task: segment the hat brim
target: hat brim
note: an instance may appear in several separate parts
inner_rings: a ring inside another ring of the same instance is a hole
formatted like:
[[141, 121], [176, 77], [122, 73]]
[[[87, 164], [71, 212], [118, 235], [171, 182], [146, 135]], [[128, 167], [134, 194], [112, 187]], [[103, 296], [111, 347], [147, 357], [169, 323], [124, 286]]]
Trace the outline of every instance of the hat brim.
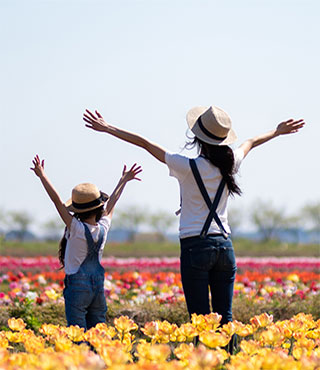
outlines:
[[79, 209], [73, 206], [72, 202], [72, 198], [68, 199], [65, 203], [65, 205], [68, 210], [69, 211], [75, 213], [82, 213], [90, 211], [100, 207], [106, 203], [109, 198], [109, 196], [105, 193], [101, 191], [100, 190], [101, 196], [101, 200], [99, 204], [92, 207], [84, 208]]
[[210, 108], [206, 106], [198, 106], [189, 110], [186, 117], [187, 122], [190, 129], [196, 137], [205, 142], [212, 145], [229, 145], [233, 143], [237, 140], [237, 136], [232, 128], [230, 129], [228, 134], [226, 138], [222, 141], [220, 140], [216, 140], [209, 137], [203, 132], [199, 126], [198, 122], [198, 118], [206, 111]]

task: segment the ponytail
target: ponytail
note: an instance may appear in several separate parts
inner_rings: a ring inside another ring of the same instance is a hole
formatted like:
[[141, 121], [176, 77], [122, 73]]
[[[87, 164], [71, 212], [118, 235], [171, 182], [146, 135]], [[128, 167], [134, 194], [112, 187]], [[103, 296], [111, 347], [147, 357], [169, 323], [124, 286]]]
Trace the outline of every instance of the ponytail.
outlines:
[[225, 180], [227, 187], [231, 196], [235, 194], [241, 195], [242, 191], [236, 183], [234, 176], [234, 155], [232, 150], [229, 146], [225, 145], [211, 145], [202, 141], [196, 137], [194, 137], [193, 141], [186, 143], [185, 148], [192, 148], [196, 145], [198, 145], [199, 152], [216, 167], [218, 167], [224, 180]]

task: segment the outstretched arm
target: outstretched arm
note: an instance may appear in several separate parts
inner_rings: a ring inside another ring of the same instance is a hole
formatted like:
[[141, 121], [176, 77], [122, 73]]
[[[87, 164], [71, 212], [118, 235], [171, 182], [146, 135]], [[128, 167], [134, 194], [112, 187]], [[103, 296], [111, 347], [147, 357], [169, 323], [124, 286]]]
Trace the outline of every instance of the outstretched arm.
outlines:
[[112, 218], [114, 208], [121, 195], [126, 183], [132, 180], [136, 180], [141, 181], [141, 179], [136, 177], [142, 170], [141, 166], [137, 166], [135, 163], [130, 169], [129, 171], [126, 171], [126, 165], [124, 165], [122, 175], [118, 183], [110, 197], [107, 203], [106, 209], [104, 213], [104, 215], [106, 215]]
[[44, 160], [41, 161], [38, 155], [36, 155], [32, 162], [34, 166], [31, 170], [40, 178], [41, 182], [50, 198], [54, 204], [60, 216], [67, 227], [69, 228], [71, 224], [72, 220], [72, 215], [71, 215], [62, 201], [58, 193], [54, 187], [49, 180], [44, 171]]
[[273, 130], [265, 134], [260, 135], [246, 141], [240, 146], [244, 152], [244, 157], [248, 154], [250, 150], [278, 136], [283, 135], [295, 133], [299, 131], [303, 127], [305, 123], [303, 119], [298, 120], [290, 119], [280, 123], [275, 130]]
[[83, 121], [87, 122], [86, 126], [96, 131], [105, 132], [125, 141], [145, 149], [152, 155], [161, 162], [165, 164], [165, 154], [166, 150], [157, 144], [152, 142], [145, 138], [141, 136], [110, 125], [106, 123], [101, 114], [96, 110], [94, 114], [87, 109], [83, 116]]

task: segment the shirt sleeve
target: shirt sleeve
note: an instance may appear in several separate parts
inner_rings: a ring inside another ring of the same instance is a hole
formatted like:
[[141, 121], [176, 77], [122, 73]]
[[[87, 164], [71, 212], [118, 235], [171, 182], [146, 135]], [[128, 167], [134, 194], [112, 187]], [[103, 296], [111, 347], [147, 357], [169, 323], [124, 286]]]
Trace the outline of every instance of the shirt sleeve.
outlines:
[[244, 158], [244, 153], [243, 149], [239, 147], [234, 152], [234, 171], [232, 172], [236, 173], [238, 172], [241, 164]]
[[67, 236], [71, 238], [76, 237], [74, 236], [80, 233], [83, 227], [81, 224], [81, 222], [74, 217], [72, 217], [72, 221], [70, 226], [70, 230], [67, 230]]
[[165, 152], [165, 161], [169, 169], [169, 175], [176, 178], [182, 182], [185, 178], [189, 171], [190, 171], [189, 158], [176, 153]]
[[111, 218], [108, 216], [104, 216], [99, 220], [99, 224], [105, 229], [105, 232], [108, 232], [110, 228], [111, 224]]

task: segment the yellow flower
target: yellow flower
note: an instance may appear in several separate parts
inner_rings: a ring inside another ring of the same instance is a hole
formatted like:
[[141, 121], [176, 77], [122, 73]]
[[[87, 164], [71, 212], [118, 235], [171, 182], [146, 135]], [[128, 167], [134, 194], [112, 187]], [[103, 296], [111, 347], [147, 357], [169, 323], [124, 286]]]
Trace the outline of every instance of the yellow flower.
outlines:
[[218, 333], [214, 331], [210, 330], [211, 331], [202, 332], [200, 333], [199, 338], [202, 343], [211, 348], [222, 347], [226, 346], [229, 342], [231, 338], [232, 337], [228, 336], [224, 333]]
[[58, 332], [59, 332], [60, 327], [58, 325], [48, 324], [43, 324], [39, 330], [40, 333], [44, 335], [50, 336], [54, 335]]
[[237, 321], [233, 321], [234, 325], [235, 323], [236, 330], [236, 334], [237, 334], [242, 337], [245, 337], [253, 334], [254, 330], [254, 328], [250, 325], [245, 325], [242, 323]]
[[251, 356], [259, 352], [260, 347], [261, 349], [259, 342], [253, 340], [245, 341], [247, 340], [242, 340], [240, 344], [240, 347], [243, 352], [248, 355]]
[[194, 326], [190, 323], [185, 323], [187, 324], [183, 324], [175, 331], [176, 339], [178, 342], [182, 342], [186, 341], [188, 342], [192, 341], [194, 337], [198, 335], [198, 332]]
[[38, 337], [34, 336], [24, 341], [24, 345], [27, 352], [32, 353], [38, 354], [43, 352], [45, 349], [45, 344], [44, 346], [45, 340], [43, 337]]
[[261, 333], [259, 337], [263, 345], [274, 346], [281, 346], [285, 340], [285, 337], [281, 331], [281, 329], [275, 325], [272, 325], [266, 330]]
[[287, 276], [287, 280], [289, 280], [293, 282], [299, 282], [299, 280], [300, 280], [298, 275], [296, 274], [291, 274]]
[[[4, 349], [9, 347], [9, 343], [7, 338], [4, 332], [0, 332], [0, 351], [2, 347]], [[1, 360], [1, 355], [0, 358]]]
[[208, 350], [205, 346], [201, 345], [199, 345], [191, 354], [189, 358], [188, 359], [189, 364], [188, 365], [188, 369], [201, 370], [210, 370], [222, 365], [224, 363], [224, 359], [223, 354], [217, 351]]
[[262, 313], [264, 314], [254, 316], [254, 317], [250, 319], [250, 322], [253, 327], [257, 329], [258, 328], [266, 327], [266, 326], [270, 325], [273, 321], [273, 315], [269, 315], [266, 313]]
[[11, 318], [9, 319], [8, 320], [8, 325], [11, 330], [15, 331], [19, 331], [19, 332], [25, 329], [26, 325], [22, 319], [21, 318], [15, 319], [16, 318]]
[[67, 326], [66, 331], [65, 331], [69, 339], [73, 341], [74, 342], [79, 342], [83, 340], [84, 340], [84, 328], [80, 328], [78, 325], [74, 326], [72, 325], [68, 327]]
[[55, 340], [55, 349], [57, 352], [61, 352], [68, 351], [72, 346], [73, 345], [71, 340], [63, 335]]
[[132, 358], [130, 353], [128, 353], [123, 345], [119, 342], [114, 346], [104, 346], [97, 351], [105, 363], [107, 367], [109, 367], [117, 365], [127, 364], [128, 362], [132, 362]]
[[236, 331], [236, 325], [235, 323], [230, 321], [226, 324], [225, 324], [220, 328], [220, 332], [224, 333], [228, 336], [232, 336]]
[[9, 332], [5, 332], [6, 337], [9, 342], [14, 343], [18, 343], [23, 341], [23, 338], [20, 332], [11, 332], [7, 331]]
[[170, 354], [171, 354], [171, 350], [169, 346], [165, 344], [151, 344], [143, 342], [141, 342], [137, 345], [136, 356], [140, 358], [138, 359], [143, 362], [164, 363], [167, 359]]
[[205, 319], [207, 323], [206, 328], [206, 330], [215, 330], [220, 326], [220, 322], [222, 318], [222, 315], [220, 315], [217, 313], [211, 313], [206, 315], [205, 314]]
[[138, 328], [137, 324], [135, 324], [133, 320], [129, 319], [128, 316], [122, 316], [118, 318], [115, 318], [114, 320], [114, 324], [117, 330], [122, 333], [127, 333], [133, 330], [137, 330]]
[[45, 293], [49, 299], [56, 300], [60, 297], [60, 294], [55, 291], [54, 289], [49, 289], [51, 290], [46, 290]]

